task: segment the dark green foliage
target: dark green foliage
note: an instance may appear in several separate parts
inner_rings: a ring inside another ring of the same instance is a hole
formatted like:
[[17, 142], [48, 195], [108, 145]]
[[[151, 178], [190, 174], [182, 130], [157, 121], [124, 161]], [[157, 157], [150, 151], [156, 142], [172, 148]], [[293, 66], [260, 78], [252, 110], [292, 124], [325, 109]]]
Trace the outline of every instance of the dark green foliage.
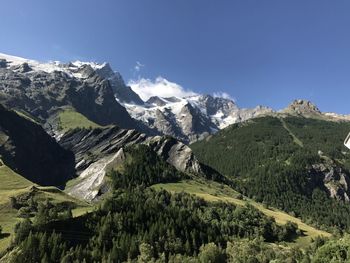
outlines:
[[60, 262], [62, 257], [67, 249], [65, 243], [62, 239], [61, 235], [53, 233], [49, 234], [45, 233], [34, 233], [30, 232], [27, 238], [20, 244], [19, 248], [20, 248], [19, 252], [16, 257], [16, 262]]
[[347, 235], [341, 239], [335, 240], [330, 240], [317, 245], [318, 246], [314, 252], [312, 253], [314, 254], [312, 262], [318, 263], [339, 262], [349, 262], [350, 260], [350, 236], [348, 235]]
[[[350, 156], [343, 145], [343, 141], [350, 129], [350, 123], [340, 123], [293, 117], [282, 119], [271, 117], [265, 117], [252, 120], [245, 123], [237, 124], [223, 130], [208, 140], [195, 143], [191, 147], [200, 160], [216, 169], [233, 180], [235, 188], [244, 194], [261, 202], [272, 205], [301, 217], [309, 223], [325, 228], [335, 227], [341, 229], [350, 229], [350, 205], [329, 198], [323, 182], [323, 177], [312, 169], [312, 165], [327, 162], [322, 156], [326, 156], [346, 172], [350, 162]], [[322, 152], [321, 157], [318, 151]]]
[[218, 247], [213, 243], [211, 243], [201, 246], [199, 255], [198, 257], [200, 262], [203, 263], [211, 262], [212, 263], [220, 263], [225, 261], [226, 260], [226, 256], [224, 250], [223, 250]]
[[17, 209], [18, 209], [17, 217], [24, 218], [31, 218], [35, 217], [34, 221], [38, 221], [38, 224], [45, 224], [49, 222], [49, 221], [63, 219], [72, 217], [72, 209], [76, 207], [75, 203], [68, 201], [63, 202], [59, 203], [53, 203], [48, 200], [38, 202], [38, 198], [35, 197], [35, 189], [30, 192], [14, 197], [10, 198], [11, 207]]
[[[252, 206], [241, 207], [226, 203], [209, 203], [201, 199], [185, 193], [171, 194], [163, 190], [157, 191], [145, 187], [156, 183], [176, 181], [187, 176], [179, 172], [162, 160], [146, 146], [140, 146], [125, 149], [126, 163], [122, 168], [121, 173], [113, 172], [111, 176], [115, 191], [110, 197], [103, 201], [98, 210], [78, 218], [71, 218], [71, 212], [64, 213], [61, 208], [47, 201], [39, 204], [29, 200], [25, 202], [13, 202], [19, 207], [33, 207], [34, 214], [33, 223], [27, 218], [16, 226], [14, 244], [20, 248], [20, 253], [14, 256], [15, 262], [20, 262], [26, 258], [33, 262], [90, 262], [122, 262], [130, 259], [139, 262], [225, 262], [228, 256], [225, 249], [228, 241], [244, 238], [251, 239], [257, 238], [262, 241], [274, 242], [291, 240], [297, 236], [297, 228], [292, 224], [281, 226], [277, 225], [273, 219], [266, 216]], [[277, 256], [272, 254], [271, 259]]]
[[[120, 262], [125, 261], [129, 258], [169, 258], [178, 254], [190, 256], [200, 255], [200, 258], [211, 258], [220, 259], [224, 257], [222, 250], [212, 245], [204, 245], [209, 243], [213, 243], [225, 249], [227, 241], [237, 238], [260, 238], [267, 241], [277, 241], [288, 240], [289, 235], [296, 235], [295, 230], [288, 226], [282, 227], [277, 225], [273, 219], [267, 217], [251, 206], [243, 207], [237, 207], [231, 204], [219, 203], [208, 203], [203, 200], [184, 193], [172, 194], [165, 191], [156, 192], [150, 189], [135, 188], [133, 189], [116, 191], [113, 196], [105, 201], [99, 210], [80, 219], [80, 229], [78, 223], [73, 231], [60, 227], [52, 221], [48, 227], [21, 223], [18, 229], [16, 238], [25, 256], [30, 254], [28, 243], [30, 242], [39, 249], [38, 253], [43, 257], [46, 252], [49, 257], [54, 249], [59, 250], [60, 258], [82, 261], [84, 258], [87, 262], [100, 261], [108, 259], [112, 262]], [[56, 237], [58, 247], [49, 244], [45, 247], [45, 251], [41, 251], [37, 239], [46, 233], [62, 233]], [[35, 233], [24, 239], [23, 234], [27, 234], [31, 231]], [[71, 225], [75, 219], [71, 222], [66, 220], [64, 224]], [[60, 262], [51, 258], [51, 262]]]
[[65, 210], [60, 210], [58, 206], [53, 204], [47, 200], [45, 203], [39, 203], [38, 207], [38, 211], [35, 215], [34, 219], [34, 223], [37, 225], [45, 225], [52, 221], [63, 220], [71, 218], [72, 216], [71, 208], [69, 207]]
[[24, 220], [20, 222], [17, 224], [16, 225], [14, 230], [15, 234], [14, 244], [17, 245], [24, 240], [28, 236], [32, 229], [32, 222], [28, 219], [24, 219]]
[[139, 185], [148, 186], [159, 183], [164, 182], [173, 182], [177, 181], [182, 178], [186, 178], [187, 176], [180, 172], [160, 158], [153, 150], [149, 147], [145, 145], [140, 145], [136, 146], [125, 148], [125, 153], [127, 157], [127, 160], [123, 167], [123, 172], [121, 173], [114, 171], [111, 172], [110, 176], [112, 180], [114, 188], [123, 188], [134, 187]]
[[315, 153], [320, 150], [327, 156], [331, 157], [333, 159], [345, 159], [346, 161], [350, 161], [349, 157], [344, 155], [342, 152], [347, 151], [343, 145], [346, 136], [350, 130], [350, 125], [348, 122], [342, 123], [338, 123], [319, 120], [312, 119], [296, 118], [289, 117], [285, 119], [286, 122], [289, 128], [303, 143], [306, 148]]

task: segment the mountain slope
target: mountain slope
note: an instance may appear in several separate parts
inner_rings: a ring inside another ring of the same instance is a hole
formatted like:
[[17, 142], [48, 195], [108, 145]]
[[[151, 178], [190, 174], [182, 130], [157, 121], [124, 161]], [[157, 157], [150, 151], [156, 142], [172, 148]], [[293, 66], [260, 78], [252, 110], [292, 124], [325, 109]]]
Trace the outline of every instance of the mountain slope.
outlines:
[[26, 179], [12, 170], [0, 160], [0, 182], [1, 180], [0, 189], [0, 225], [2, 228], [2, 233], [0, 236], [0, 256], [8, 248], [14, 236], [15, 225], [24, 219], [21, 215], [19, 204], [15, 204], [14, 200], [21, 202], [26, 199], [31, 198], [37, 202], [44, 202], [45, 200], [49, 200], [54, 203], [59, 204], [70, 204], [73, 209], [73, 215], [76, 216], [80, 215], [85, 212], [91, 210], [91, 206], [83, 202], [77, 200], [65, 194], [55, 187], [42, 187]]
[[[188, 143], [201, 139], [210, 134], [214, 133], [230, 124], [271, 112], [271, 109], [264, 107], [258, 107], [254, 109], [239, 109], [232, 100], [204, 95], [199, 95], [183, 98], [172, 97], [166, 98], [152, 98], [145, 102], [130, 87], [126, 85], [120, 73], [113, 71], [108, 63], [82, 62], [78, 61], [65, 64], [57, 62], [42, 63], [37, 61], [6, 55], [0, 53], [0, 103], [12, 109], [16, 109], [28, 114], [40, 121], [51, 134], [59, 133], [55, 128], [58, 124], [51, 122], [57, 119], [57, 113], [66, 107], [70, 107], [98, 125], [116, 124], [122, 128], [133, 128], [153, 135], [160, 134], [169, 135]], [[166, 86], [166, 80], [162, 80]]]
[[110, 67], [106, 64], [86, 63], [77, 62], [68, 64], [52, 63], [40, 63], [35, 61], [18, 58], [0, 54], [2, 61], [0, 69], [0, 102], [8, 108], [20, 110], [28, 113], [44, 123], [62, 107], [71, 107], [92, 121], [100, 125], [116, 124], [125, 128], [145, 128], [130, 117], [125, 108], [116, 101], [112, 85], [110, 81], [103, 76], [104, 69]]
[[350, 224], [349, 217], [343, 215], [350, 215], [349, 203], [350, 161], [350, 156], [343, 145], [343, 141], [350, 128], [350, 123], [342, 123], [298, 117], [286, 117], [282, 119], [275, 117], [264, 117], [233, 125], [202, 141], [190, 146], [201, 161], [211, 166], [232, 179], [237, 189], [258, 201], [267, 203], [300, 216], [305, 220], [310, 220], [315, 226], [349, 228]]
[[297, 245], [302, 247], [310, 244], [312, 240], [320, 236], [328, 237], [332, 236], [328, 233], [317, 229], [304, 223], [299, 219], [277, 209], [265, 206], [250, 199], [246, 198], [228, 186], [224, 186], [218, 183], [209, 181], [202, 181], [185, 180], [174, 183], [164, 183], [153, 185], [152, 188], [159, 190], [163, 189], [173, 193], [174, 192], [185, 192], [191, 194], [193, 194], [210, 202], [228, 202], [240, 206], [252, 205], [266, 215], [274, 218], [278, 224], [283, 225], [289, 221], [297, 224], [299, 229], [303, 231], [303, 235], [298, 237], [295, 241]]
[[75, 173], [74, 168], [74, 157], [72, 153], [61, 148], [59, 144], [43, 130], [41, 126], [25, 118], [21, 117], [14, 112], [6, 110], [3, 106], [0, 105], [0, 155], [3, 162], [9, 167], [29, 180], [41, 185], [52, 185], [62, 187], [66, 181], [74, 177]]
[[108, 184], [106, 184], [106, 174], [125, 161], [125, 155], [124, 151], [125, 147], [143, 144], [147, 145], [163, 159], [180, 171], [195, 176], [219, 179], [221, 178], [220, 174], [199, 162], [188, 146], [170, 137], [160, 137], [162, 136], [151, 137], [133, 130], [120, 129], [119, 127], [114, 126], [112, 127], [90, 129], [78, 129], [69, 131], [59, 138], [59, 144], [66, 149], [75, 153], [76, 170], [79, 177], [68, 184], [66, 191], [73, 195], [90, 201], [95, 199], [108, 190]]

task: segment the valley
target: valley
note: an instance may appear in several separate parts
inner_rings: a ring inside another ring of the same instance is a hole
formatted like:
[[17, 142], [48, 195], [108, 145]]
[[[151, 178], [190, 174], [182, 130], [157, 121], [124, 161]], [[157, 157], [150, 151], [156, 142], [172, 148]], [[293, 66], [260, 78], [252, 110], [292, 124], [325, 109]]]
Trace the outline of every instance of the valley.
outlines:
[[[295, 100], [280, 112], [264, 106], [247, 109], [240, 108], [229, 98], [195, 93], [185, 97], [168, 97], [154, 96], [145, 100], [125, 83], [119, 72], [115, 72], [108, 63], [80, 62], [63, 63], [55, 62], [46, 63], [0, 54], [0, 153], [1, 157], [0, 176], [0, 262], [83, 262], [139, 262], [145, 256], [144, 262], [209, 262], [199, 260], [212, 250], [222, 263], [239, 254], [243, 261], [261, 262], [294, 260], [307, 262], [319, 257], [333, 245], [342, 246], [350, 229], [350, 156], [342, 143], [350, 128], [350, 123], [341, 115], [323, 113], [311, 101]], [[165, 79], [158, 79], [158, 84], [173, 85]]]

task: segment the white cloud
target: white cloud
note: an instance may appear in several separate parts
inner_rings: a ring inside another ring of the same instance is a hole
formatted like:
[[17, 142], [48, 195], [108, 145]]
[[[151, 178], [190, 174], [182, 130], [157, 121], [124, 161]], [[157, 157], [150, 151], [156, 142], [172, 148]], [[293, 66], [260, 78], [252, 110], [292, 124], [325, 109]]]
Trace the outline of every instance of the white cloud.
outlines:
[[229, 94], [225, 92], [215, 92], [214, 91], [213, 96], [216, 97], [227, 99], [234, 101], [236, 100]]
[[171, 82], [160, 76], [153, 81], [149, 79], [141, 78], [137, 80], [131, 80], [127, 83], [132, 89], [135, 92], [144, 100], [148, 100], [151, 96], [168, 97], [174, 96], [179, 97], [184, 97], [188, 96], [197, 95], [195, 92], [186, 89], [181, 86], [177, 83]]
[[143, 68], [145, 65], [141, 63], [138, 61], [136, 61], [136, 66], [135, 64], [134, 69], [137, 73], [138, 72], [142, 69], [140, 68]]

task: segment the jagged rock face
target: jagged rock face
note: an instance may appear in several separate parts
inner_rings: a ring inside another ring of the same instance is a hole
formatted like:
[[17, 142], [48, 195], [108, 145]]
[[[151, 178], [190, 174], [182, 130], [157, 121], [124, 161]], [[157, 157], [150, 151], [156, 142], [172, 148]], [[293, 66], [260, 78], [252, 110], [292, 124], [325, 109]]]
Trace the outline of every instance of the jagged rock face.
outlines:
[[40, 63], [36, 61], [0, 54], [0, 102], [8, 107], [22, 110], [37, 118], [52, 135], [58, 133], [53, 129], [58, 126], [52, 123], [58, 110], [67, 107], [72, 107], [92, 121], [101, 125], [116, 124], [123, 128], [134, 128], [152, 135], [163, 134], [172, 136], [186, 143], [190, 143], [203, 138], [231, 124], [251, 118], [267, 112], [267, 108], [245, 109], [240, 110], [232, 100], [204, 95], [197, 95], [185, 98], [172, 97], [166, 98], [155, 97], [151, 98], [145, 103], [130, 87], [126, 86], [122, 77], [118, 72], [114, 72], [108, 63], [99, 64], [88, 62], [72, 62], [65, 64], [56, 62], [50, 63]]
[[271, 108], [259, 105], [259, 106], [256, 107], [251, 109], [241, 109], [236, 116], [236, 117], [238, 121], [236, 122], [242, 122], [253, 118], [265, 116], [274, 115], [275, 113]]
[[129, 103], [134, 104], [143, 105], [144, 103], [140, 97], [128, 86], [124, 85], [125, 86], [121, 85], [117, 87], [114, 85], [111, 86], [117, 88], [114, 88], [115, 94], [115, 98], [119, 101], [125, 103]]
[[162, 134], [173, 135], [178, 135], [182, 140], [186, 140], [186, 138], [183, 134], [182, 131], [177, 122], [177, 118], [175, 114], [168, 109], [166, 109], [163, 111], [157, 109], [155, 113], [155, 118], [152, 124], [150, 121], [150, 126], [156, 129], [162, 133]]
[[326, 164], [315, 164], [312, 168], [315, 175], [321, 179], [330, 196], [335, 199], [350, 202], [350, 175], [340, 167], [334, 165]]
[[223, 114], [228, 115], [235, 111], [239, 110], [237, 105], [231, 100], [219, 97], [213, 97], [209, 95], [204, 95], [199, 98], [199, 102], [206, 110], [206, 112], [209, 116], [214, 115], [221, 111]]
[[140, 126], [132, 119], [123, 106], [122, 106], [115, 100], [113, 90], [108, 80], [98, 75], [96, 69], [102, 70], [104, 67], [98, 67], [94, 70], [91, 65], [85, 64], [80, 65], [68, 64], [34, 64], [38, 62], [30, 62], [7, 61], [4, 59], [6, 66], [0, 68], [0, 103], [10, 108], [19, 109], [29, 113], [44, 123], [50, 116], [54, 112], [59, 108], [65, 106], [71, 106], [91, 120], [101, 125], [116, 124], [126, 128], [139, 128]]
[[158, 106], [164, 106], [168, 103], [166, 101], [157, 96], [153, 96], [149, 98], [146, 102], [148, 104]]
[[191, 149], [186, 145], [172, 138], [168, 137], [162, 137], [158, 136], [148, 140], [147, 144], [151, 146], [153, 150], [155, 150], [161, 157], [180, 171], [189, 173], [190, 174], [205, 175], [206, 177], [210, 174], [206, 174], [207, 172], [204, 167], [197, 159], [194, 155]]
[[74, 162], [74, 155], [69, 151], [65, 150], [52, 138], [44, 131], [40, 125], [21, 117], [14, 112], [6, 110], [3, 106], [0, 105], [0, 159], [13, 170], [29, 180], [35, 183], [46, 186], [53, 185], [59, 187], [63, 187], [66, 181], [75, 177]]
[[76, 167], [77, 173], [79, 174], [93, 163], [104, 157], [117, 152], [120, 148], [135, 144], [141, 143], [146, 140], [147, 136], [134, 130], [126, 130], [115, 127], [104, 128], [88, 130], [82, 129], [69, 132], [63, 135], [58, 141], [61, 146], [72, 151], [75, 155]]
[[116, 99], [122, 103], [130, 103], [139, 105], [143, 105], [144, 101], [139, 97], [139, 95], [134, 92], [129, 86], [125, 85], [125, 83], [120, 73], [118, 72], [114, 72], [108, 63], [103, 63], [102, 66], [97, 69], [96, 68], [96, 73], [101, 77], [108, 80], [109, 81], [115, 95]]
[[224, 128], [231, 124], [266, 114], [273, 113], [272, 109], [265, 107], [257, 107], [254, 109], [239, 109], [232, 100], [223, 98], [215, 97], [208, 95], [198, 95], [182, 98], [175, 97], [163, 98], [155, 96], [150, 98], [144, 105], [139, 105], [125, 104], [125, 106], [132, 117], [143, 122], [147, 126], [158, 131], [163, 134], [172, 136], [186, 143], [190, 143], [201, 139], [211, 134], [215, 133], [220, 129]]
[[29, 63], [24, 63], [20, 65], [16, 65], [10, 68], [11, 70], [16, 71], [22, 73], [26, 73], [32, 71], [32, 68], [27, 64]]
[[188, 136], [190, 142], [195, 141], [201, 139], [214, 132], [218, 131], [218, 127], [210, 121], [210, 120], [206, 115], [202, 114], [198, 108], [194, 108], [191, 104], [186, 104], [181, 110], [179, 114], [179, 118], [178, 120], [181, 124], [184, 135]]
[[107, 172], [117, 165], [124, 161], [122, 149], [125, 147], [138, 144], [147, 144], [165, 160], [179, 170], [187, 173], [206, 177], [210, 177], [214, 172], [203, 165], [197, 160], [188, 146], [172, 138], [159, 136], [153, 137], [149, 137], [134, 130], [126, 130], [115, 127], [88, 130], [82, 129], [68, 132], [59, 139], [59, 144], [64, 148], [75, 153], [76, 169], [79, 176], [77, 184], [65, 190], [72, 195], [90, 201], [98, 198], [101, 190], [104, 186], [104, 179]]
[[328, 112], [321, 112], [319, 108], [313, 103], [307, 100], [299, 99], [298, 100], [294, 100], [288, 107], [278, 112], [278, 114], [282, 117], [289, 116], [287, 115], [300, 116], [306, 118], [310, 118], [330, 121], [341, 122], [346, 122], [350, 121], [350, 115], [346, 115]]
[[296, 115], [302, 115], [306, 117], [312, 117], [316, 115], [322, 115], [321, 111], [318, 108], [318, 107], [311, 102], [306, 100], [298, 99], [299, 100], [294, 100], [287, 108], [282, 111], [284, 113], [286, 113]]

